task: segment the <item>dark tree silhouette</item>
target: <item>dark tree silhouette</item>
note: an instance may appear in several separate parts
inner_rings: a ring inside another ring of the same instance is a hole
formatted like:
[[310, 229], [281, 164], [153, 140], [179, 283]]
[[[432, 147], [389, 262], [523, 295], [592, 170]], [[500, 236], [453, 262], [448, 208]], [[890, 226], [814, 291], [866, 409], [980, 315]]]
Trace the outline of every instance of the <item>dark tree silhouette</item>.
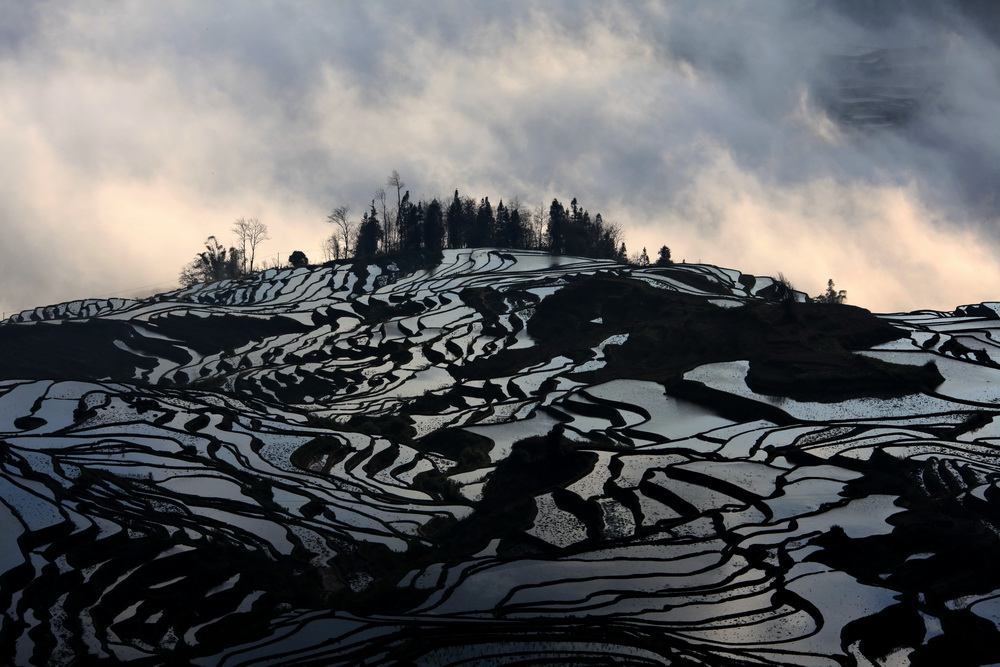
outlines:
[[566, 226], [564, 254], [579, 255], [593, 255], [593, 249], [596, 244], [593, 243], [593, 232], [589, 214], [586, 210], [579, 206], [576, 197], [571, 202], [570, 215]]
[[248, 218], [241, 217], [235, 220], [232, 231], [236, 234], [240, 245], [243, 272], [253, 272], [256, 250], [259, 244], [269, 239], [267, 226], [256, 217]]
[[[410, 194], [407, 190], [404, 196], [402, 196], [395, 214], [397, 222], [398, 246], [396, 249], [407, 249], [408, 245], [407, 235], [409, 230], [407, 228], [408, 222], [412, 222], [411, 210], [415, 207], [410, 204]], [[391, 244], [388, 227], [384, 225], [385, 239], [383, 246], [383, 251], [390, 252], [395, 248]]]
[[422, 203], [415, 206], [409, 202], [409, 192], [407, 192], [403, 199], [402, 213], [400, 227], [402, 250], [407, 251], [418, 250], [421, 246], [423, 241], [424, 211]]
[[181, 285], [189, 286], [199, 283], [238, 278], [243, 275], [242, 266], [243, 262], [242, 253], [235, 247], [226, 248], [219, 243], [215, 236], [209, 236], [205, 242], [206, 251], [196, 254], [195, 259], [182, 270], [180, 277]]
[[383, 231], [375, 208], [374, 199], [371, 206], [370, 213], [365, 214], [358, 230], [356, 237], [356, 256], [362, 258], [369, 258], [375, 256], [379, 249], [379, 245], [383, 238]]
[[495, 212], [493, 241], [495, 245], [503, 247], [513, 247], [508, 236], [510, 221], [510, 212], [501, 199], [496, 208]]
[[521, 203], [517, 197], [513, 197], [508, 204], [508, 208], [510, 212], [510, 225], [507, 235], [511, 243], [511, 247], [525, 249], [533, 247], [533, 234], [531, 228], [531, 212]]
[[[352, 246], [352, 242], [354, 235], [355, 223], [349, 219], [350, 206], [338, 206], [333, 209], [330, 215], [327, 216], [327, 220], [332, 223], [338, 228], [338, 232], [341, 236], [343, 240], [341, 246], [345, 253], [349, 253]], [[339, 259], [339, 253], [335, 259]]]
[[483, 247], [492, 245], [493, 241], [495, 221], [493, 209], [487, 197], [482, 199], [476, 212], [471, 233], [468, 239], [468, 247]]
[[323, 241], [321, 249], [324, 257], [324, 261], [331, 261], [340, 259], [342, 254], [342, 249], [340, 237], [336, 231]]
[[[370, 210], [354, 234], [354, 249], [356, 257], [370, 257], [379, 253], [428, 249], [502, 246], [516, 249], [545, 248], [556, 254], [568, 254], [627, 261], [621, 229], [616, 223], [606, 223], [599, 213], [594, 218], [574, 197], [568, 210], [558, 199], [553, 199], [547, 213], [542, 205], [532, 212], [514, 198], [506, 205], [502, 199], [494, 209], [488, 197], [476, 200], [455, 190], [446, 208], [439, 200], [413, 202], [398, 173], [394, 171], [386, 183], [397, 190], [397, 208], [392, 208], [385, 188], [379, 188]], [[339, 207], [327, 218], [342, 228], [346, 239], [350, 237], [346, 207]], [[344, 253], [350, 249], [345, 243]]]
[[444, 220], [441, 204], [435, 197], [426, 207], [424, 215], [424, 246], [428, 249], [434, 251], [440, 250], [443, 246], [445, 233]]
[[522, 223], [521, 213], [519, 204], [515, 200], [511, 206], [505, 206], [502, 201], [498, 204], [496, 214], [496, 244], [505, 247], [520, 249], [526, 248], [526, 231]]
[[462, 206], [463, 236], [466, 248], [475, 246], [470, 239], [474, 238], [477, 218], [477, 204], [473, 198], [467, 196], [462, 198]]
[[288, 260], [289, 264], [293, 267], [302, 267], [308, 265], [308, 259], [306, 255], [302, 251], [296, 250], [291, 253]]
[[448, 245], [452, 248], [461, 248], [465, 247], [465, 231], [464, 208], [462, 199], [460, 197], [457, 188], [446, 214], [446, 223], [448, 234]]
[[557, 199], [554, 198], [549, 208], [548, 229], [549, 243], [550, 251], [555, 254], [564, 254], [566, 247], [567, 228], [569, 224], [569, 218], [564, 207]]
[[620, 242], [621, 232], [620, 227], [614, 223], [605, 223], [601, 214], [597, 213], [594, 222], [594, 236], [597, 241], [597, 245], [593, 253], [595, 257], [610, 259], [617, 259], [621, 261], [625, 261], [625, 255], [618, 246]]
[[841, 304], [845, 302], [847, 298], [847, 294], [845, 290], [836, 290], [833, 279], [829, 279], [825, 293], [813, 298], [813, 300], [820, 303], [837, 304]]
[[796, 300], [796, 290], [790, 281], [785, 277], [783, 273], [778, 273], [777, 277], [772, 277], [774, 298], [778, 301], [789, 306], [793, 305]]
[[667, 266], [673, 263], [671, 259], [671, 253], [670, 248], [664, 245], [660, 249], [658, 258], [656, 262], [656, 266]]
[[588, 211], [578, 204], [578, 200], [573, 198], [568, 212], [558, 200], [554, 199], [549, 209], [548, 224], [549, 250], [556, 254], [568, 254], [610, 259], [621, 259], [619, 244], [621, 240], [621, 231], [619, 225], [605, 223], [600, 213], [593, 220]]
[[525, 227], [522, 222], [521, 213], [517, 206], [513, 206], [510, 210], [506, 234], [509, 246], [513, 248], [527, 248], [526, 238], [527, 238]]

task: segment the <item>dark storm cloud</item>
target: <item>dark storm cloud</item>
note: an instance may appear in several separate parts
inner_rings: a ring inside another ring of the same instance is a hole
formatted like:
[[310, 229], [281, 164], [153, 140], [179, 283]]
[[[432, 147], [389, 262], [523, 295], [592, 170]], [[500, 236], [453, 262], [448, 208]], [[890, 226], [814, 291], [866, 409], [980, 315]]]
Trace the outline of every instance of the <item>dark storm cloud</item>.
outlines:
[[39, 3], [25, 2], [17, 0], [0, 0], [0, 56], [6, 56], [17, 53], [27, 39], [34, 33], [39, 16]]
[[[919, 274], [938, 284], [927, 299], [982, 299], [986, 293], [967, 293], [972, 279], [947, 273], [969, 245], [979, 247], [980, 276], [1000, 275], [989, 229], [998, 212], [1000, 83], [996, 12], [988, 3], [782, 2], [358, 2], [317, 3], [195, 2], [122, 3], [0, 3], [0, 145], [8, 156], [3, 193], [9, 238], [29, 250], [2, 271], [4, 310], [170, 280], [207, 234], [225, 235], [233, 217], [260, 214], [272, 227], [272, 253], [315, 249], [330, 230], [322, 221], [332, 206], [348, 203], [359, 217], [391, 170], [398, 169], [415, 196], [450, 196], [453, 189], [493, 200], [515, 196], [532, 206], [572, 196], [626, 226], [631, 248], [671, 242], [677, 256], [696, 257], [759, 273], [783, 270], [820, 290], [831, 272], [843, 282], [880, 286], [850, 291], [880, 307], [954, 304], [898, 302]], [[871, 272], [889, 232], [910, 235], [875, 281]], [[70, 280], [38, 270], [47, 254]]]

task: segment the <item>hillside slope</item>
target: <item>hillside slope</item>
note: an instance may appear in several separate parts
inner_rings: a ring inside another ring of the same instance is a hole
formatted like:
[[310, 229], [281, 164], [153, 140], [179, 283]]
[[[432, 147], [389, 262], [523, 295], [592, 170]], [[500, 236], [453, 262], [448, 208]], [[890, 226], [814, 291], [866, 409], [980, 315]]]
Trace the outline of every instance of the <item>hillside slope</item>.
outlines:
[[858, 308], [783, 300], [771, 280], [705, 265], [636, 268], [590, 259], [479, 249], [449, 251], [426, 267], [414, 260], [268, 271], [246, 280], [200, 285], [141, 301], [91, 300], [26, 311], [0, 326], [0, 523], [9, 539], [0, 544], [0, 662], [27, 665], [73, 664], [74, 659], [155, 665], [167, 659], [204, 665], [323, 664], [581, 664], [838, 665], [908, 655], [913, 664], [983, 664], [1000, 661], [1000, 600], [996, 445], [1000, 436], [1000, 353], [992, 331], [1000, 327], [995, 304], [878, 317]]

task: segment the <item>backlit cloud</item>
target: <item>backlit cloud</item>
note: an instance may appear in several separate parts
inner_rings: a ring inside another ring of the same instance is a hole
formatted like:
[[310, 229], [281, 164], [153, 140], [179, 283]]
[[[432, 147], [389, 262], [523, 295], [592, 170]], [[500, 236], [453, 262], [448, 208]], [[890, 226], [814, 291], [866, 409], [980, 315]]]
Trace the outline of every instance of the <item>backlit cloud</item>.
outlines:
[[883, 311], [1000, 299], [998, 248], [993, 238], [1000, 181], [1000, 52], [992, 35], [993, 13], [958, 0], [915, 9], [899, 3], [816, 2], [404, 2], [324, 3], [188, 2], [121, 2], [0, 3], [0, 197], [5, 256], [0, 272], [0, 307], [3, 311], [154, 286], [167, 290], [208, 234], [227, 239], [233, 218], [257, 215], [272, 229], [262, 253], [283, 260], [296, 248], [318, 260], [330, 208], [347, 203], [359, 215], [391, 170], [398, 169], [415, 197], [449, 196], [453, 189], [494, 200], [515, 197], [532, 206], [572, 197], [624, 226], [630, 250], [671, 245], [675, 257], [715, 263], [755, 273], [784, 273], [802, 289], [819, 294], [831, 276], [856, 304]]

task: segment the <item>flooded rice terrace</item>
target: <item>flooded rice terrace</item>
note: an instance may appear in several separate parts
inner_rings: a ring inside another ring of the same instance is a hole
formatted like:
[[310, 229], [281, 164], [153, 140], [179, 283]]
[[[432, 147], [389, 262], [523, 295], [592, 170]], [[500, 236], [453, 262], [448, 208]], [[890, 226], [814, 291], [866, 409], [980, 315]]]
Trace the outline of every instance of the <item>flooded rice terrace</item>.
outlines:
[[[1000, 352], [993, 334], [1000, 322], [990, 304], [942, 314], [851, 315], [836, 341], [798, 350], [812, 319], [849, 316], [773, 302], [770, 280], [703, 265], [637, 268], [606, 261], [482, 249], [446, 251], [439, 265], [403, 268], [394, 263], [266, 271], [250, 279], [200, 285], [141, 301], [94, 300], [26, 311], [0, 326], [0, 344], [33, 361], [29, 368], [0, 358], [0, 528], [0, 663], [23, 665], [119, 664], [276, 665], [704, 664], [751, 665], [945, 664], [947, 655], [974, 665], [1000, 661], [999, 493], [998, 474]], [[835, 394], [823, 397], [822, 378], [794, 396], [769, 367], [822, 370]], [[931, 386], [912, 375], [931, 361], [942, 378]], [[788, 336], [779, 343], [756, 333], [756, 321]], [[101, 354], [83, 366], [71, 362], [88, 345]], [[601, 290], [642, 303], [632, 310]]]

